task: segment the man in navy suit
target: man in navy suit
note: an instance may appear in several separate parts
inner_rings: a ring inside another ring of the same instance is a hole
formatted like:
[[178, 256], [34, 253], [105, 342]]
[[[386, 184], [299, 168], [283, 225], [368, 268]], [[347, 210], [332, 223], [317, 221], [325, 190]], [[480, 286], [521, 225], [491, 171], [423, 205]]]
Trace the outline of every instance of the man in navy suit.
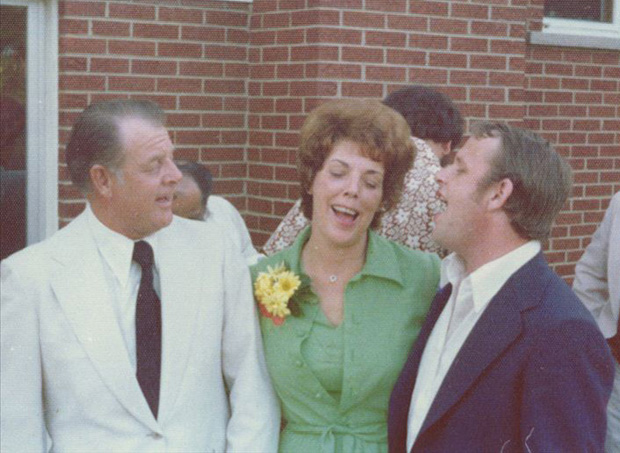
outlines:
[[571, 188], [571, 169], [545, 140], [530, 132], [500, 123], [485, 122], [474, 127], [472, 135], [457, 155], [454, 163], [438, 172], [439, 194], [447, 206], [435, 216], [434, 240], [453, 252], [442, 264], [442, 286], [431, 307], [424, 326], [392, 393], [389, 414], [389, 446], [391, 452], [602, 452], [605, 438], [605, 409], [612, 387], [613, 369], [611, 354], [593, 319], [571, 290], [548, 266], [542, 254], [540, 241], [548, 236], [553, 220], [567, 199]]

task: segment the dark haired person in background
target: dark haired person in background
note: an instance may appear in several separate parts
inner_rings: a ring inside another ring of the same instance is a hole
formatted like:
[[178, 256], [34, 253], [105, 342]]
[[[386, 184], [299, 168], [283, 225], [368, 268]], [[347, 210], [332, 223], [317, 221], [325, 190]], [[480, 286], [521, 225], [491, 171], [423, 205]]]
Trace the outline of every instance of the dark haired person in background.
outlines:
[[4, 259], [1, 266], [1, 378], [0, 451], [46, 452], [50, 447], [54, 451], [276, 451], [280, 414], [265, 366], [262, 343], [252, 297], [249, 271], [242, 257], [216, 227], [172, 216], [172, 198], [181, 174], [173, 162], [173, 145], [164, 124], [164, 113], [156, 104], [147, 101], [117, 100], [90, 105], [78, 118], [67, 146], [66, 159], [73, 183], [81, 189], [89, 202], [84, 212], [52, 237]]
[[[438, 188], [434, 175], [439, 171], [441, 160], [449, 158], [452, 149], [458, 145], [463, 135], [463, 119], [458, 110], [449, 97], [429, 87], [414, 85], [394, 91], [384, 99], [383, 103], [400, 113], [406, 120], [410, 128], [413, 141], [418, 151], [412, 167], [406, 175], [404, 188], [401, 197], [395, 205], [383, 214], [381, 221], [376, 230], [380, 235], [414, 249], [438, 253], [443, 257], [444, 251], [431, 238], [433, 213], [442, 206], [436, 195]], [[301, 202], [299, 199], [287, 214], [263, 248], [266, 254], [270, 255], [292, 244], [299, 233], [309, 222], [300, 209]]]
[[448, 96], [429, 87], [418, 85], [410, 85], [392, 92], [382, 102], [400, 113], [405, 119], [410, 127], [413, 136], [424, 141], [432, 151], [434, 155], [440, 159], [443, 166], [451, 161], [450, 153], [460, 144], [463, 136], [464, 121], [457, 107]]
[[211, 195], [212, 185], [213, 185], [211, 172], [201, 164], [189, 161], [181, 161], [176, 163], [183, 176], [175, 192], [172, 209], [174, 214], [186, 218], [219, 224], [244, 257], [249, 266], [255, 264], [263, 255], [257, 252], [253, 246], [249, 232], [241, 215], [231, 203], [222, 197]]
[[174, 214], [185, 218], [196, 220], [205, 220], [207, 213], [207, 204], [212, 192], [213, 180], [211, 172], [204, 166], [194, 162], [188, 161], [175, 161], [177, 167], [181, 172], [183, 176], [176, 189], [173, 201], [172, 209]]

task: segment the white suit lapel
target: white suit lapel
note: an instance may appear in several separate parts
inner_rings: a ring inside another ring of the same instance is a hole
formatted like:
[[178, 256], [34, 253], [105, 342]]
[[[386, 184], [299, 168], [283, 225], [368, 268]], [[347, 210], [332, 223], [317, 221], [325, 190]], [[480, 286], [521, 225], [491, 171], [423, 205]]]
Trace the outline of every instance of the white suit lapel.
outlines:
[[65, 266], [53, 278], [51, 284], [58, 300], [71, 324], [78, 339], [83, 346], [102, 379], [110, 390], [127, 410], [153, 430], [159, 431], [158, 425], [149, 408], [136, 379], [113, 307], [112, 295], [105, 280], [103, 265], [94, 241], [90, 234], [85, 216], [83, 215], [66, 227], [68, 238], [59, 244], [58, 260]]
[[193, 250], [183, 248], [183, 243], [187, 244], [187, 241], [176, 241], [174, 235], [175, 230], [172, 225], [163, 231], [158, 239], [158, 259], [161, 291], [162, 313], [162, 365], [159, 418], [163, 423], [167, 414], [171, 414], [185, 375], [197, 320], [197, 313], [200, 297], [204, 295], [204, 282], [197, 277], [199, 273], [194, 270], [204, 268], [204, 257]]

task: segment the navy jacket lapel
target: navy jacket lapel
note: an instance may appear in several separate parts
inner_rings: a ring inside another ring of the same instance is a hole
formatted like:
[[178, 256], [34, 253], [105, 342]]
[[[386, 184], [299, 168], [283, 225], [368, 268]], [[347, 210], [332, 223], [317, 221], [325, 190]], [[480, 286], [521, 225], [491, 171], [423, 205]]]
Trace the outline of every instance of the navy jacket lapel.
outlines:
[[392, 392], [389, 407], [389, 420], [388, 424], [389, 436], [389, 452], [405, 451], [407, 432], [408, 416], [412, 394], [422, 354], [433, 328], [451, 295], [452, 285], [448, 284], [437, 293], [430, 308], [417, 340], [414, 344], [397, 382]]
[[490, 303], [470, 334], [457, 356], [446, 376], [421, 429], [419, 437], [442, 417], [452, 406], [456, 404], [479, 377], [515, 340], [522, 331], [521, 312], [538, 304], [541, 299], [545, 281], [549, 278], [549, 269], [541, 252], [514, 274]]

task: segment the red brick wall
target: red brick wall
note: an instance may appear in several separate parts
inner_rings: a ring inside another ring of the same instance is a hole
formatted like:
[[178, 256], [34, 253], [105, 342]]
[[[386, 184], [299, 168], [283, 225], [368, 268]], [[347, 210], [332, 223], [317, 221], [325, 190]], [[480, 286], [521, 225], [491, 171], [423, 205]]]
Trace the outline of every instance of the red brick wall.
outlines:
[[[170, 114], [170, 125], [180, 156], [205, 162], [218, 178], [216, 191], [230, 197], [243, 212], [257, 246], [263, 243], [299, 194], [295, 169], [297, 133], [308, 111], [327, 98], [356, 96], [381, 98], [397, 87], [411, 83], [431, 85], [452, 96], [470, 122], [490, 117], [529, 127], [545, 134], [576, 169], [574, 193], [555, 229], [546, 254], [559, 272], [570, 280], [576, 262], [614, 192], [620, 190], [620, 69], [620, 52], [529, 46], [526, 32], [541, 29], [543, 0], [444, 0], [254, 0], [253, 4], [196, 0], [86, 1], [61, 0], [60, 76], [61, 142], [65, 143], [68, 130], [76, 114], [90, 101], [106, 96], [140, 96], [158, 100]], [[80, 195], [68, 187], [66, 172], [62, 169], [60, 216], [65, 222], [81, 209]]]
[[[217, 179], [216, 191], [227, 195], [241, 210], [245, 211], [246, 146], [247, 140], [249, 11], [252, 4], [245, 3], [199, 0], [88, 1], [60, 0], [59, 5], [59, 46], [60, 136], [61, 148], [65, 144], [76, 115], [89, 103], [105, 98], [131, 97], [155, 100], [167, 111], [169, 125], [179, 158], [205, 162]], [[71, 186], [61, 149], [59, 216], [63, 224], [79, 213], [84, 206], [81, 194]]]
[[566, 210], [558, 217], [547, 258], [556, 265], [555, 270], [562, 275], [573, 275], [574, 263], [581, 255], [602, 217], [612, 195], [620, 189], [620, 52], [588, 50], [539, 46], [532, 46], [528, 51], [526, 90], [527, 109], [525, 123], [528, 128], [538, 131], [556, 145], [556, 149], [568, 159], [574, 171], [574, 188]]

